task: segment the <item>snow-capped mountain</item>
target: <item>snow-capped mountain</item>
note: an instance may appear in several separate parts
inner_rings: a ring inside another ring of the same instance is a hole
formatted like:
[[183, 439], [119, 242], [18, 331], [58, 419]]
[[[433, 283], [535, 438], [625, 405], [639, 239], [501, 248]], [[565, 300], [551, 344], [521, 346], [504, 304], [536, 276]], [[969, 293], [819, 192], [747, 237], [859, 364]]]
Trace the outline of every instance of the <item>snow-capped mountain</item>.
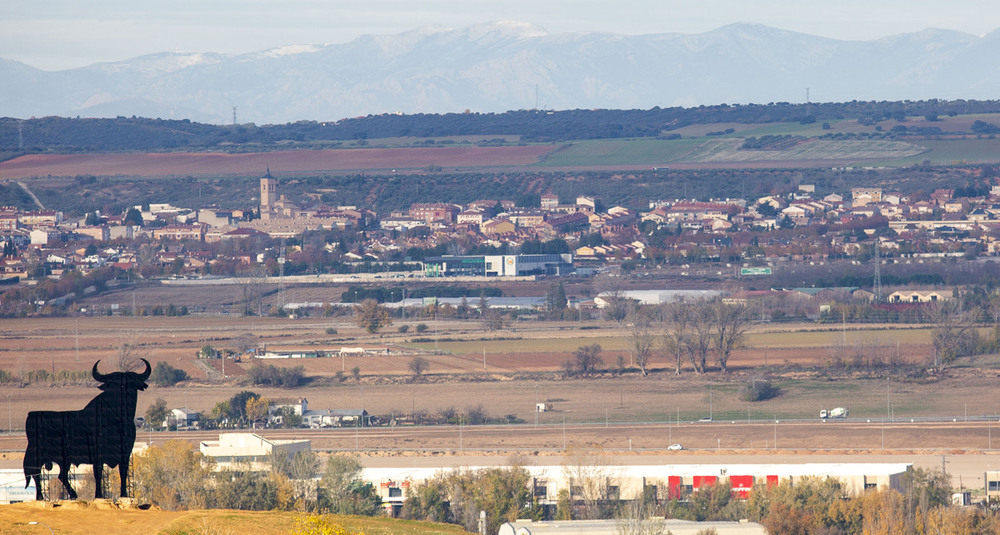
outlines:
[[342, 45], [293, 45], [241, 55], [167, 52], [51, 73], [0, 58], [0, 116], [26, 117], [51, 115], [99, 117], [134, 115], [222, 123], [232, 121], [232, 107], [237, 106], [239, 122], [281, 123], [299, 120], [331, 120], [368, 114], [395, 113], [500, 112], [514, 109], [641, 108], [739, 103], [804, 102], [808, 92], [811, 101], [955, 99], [1000, 99], [1000, 69], [991, 58], [1000, 57], [1000, 30], [981, 37], [958, 32], [932, 29], [869, 41], [841, 41], [750, 24], [735, 24], [697, 35], [663, 34], [633, 36], [602, 33], [551, 34], [531, 24], [505, 22], [455, 29], [425, 28], [394, 35], [364, 36]]

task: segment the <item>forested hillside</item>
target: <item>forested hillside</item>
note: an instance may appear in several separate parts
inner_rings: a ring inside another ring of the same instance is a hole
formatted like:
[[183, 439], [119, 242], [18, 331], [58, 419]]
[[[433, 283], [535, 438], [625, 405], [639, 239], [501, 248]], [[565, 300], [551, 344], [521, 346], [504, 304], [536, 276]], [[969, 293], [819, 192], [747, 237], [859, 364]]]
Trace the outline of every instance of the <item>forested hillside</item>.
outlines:
[[[407, 208], [414, 202], [436, 202], [467, 203], [479, 199], [509, 199], [524, 207], [538, 207], [542, 193], [553, 193], [569, 204], [578, 195], [595, 195], [608, 207], [618, 205], [646, 211], [650, 200], [682, 198], [704, 199], [732, 197], [749, 198], [795, 191], [799, 184], [814, 184], [818, 197], [832, 192], [843, 193], [854, 187], [878, 184], [923, 198], [936, 188], [976, 188], [976, 195], [988, 190], [988, 183], [1000, 176], [1000, 167], [993, 165], [977, 166], [919, 166], [897, 169], [843, 170], [821, 169], [770, 169], [652, 170], [624, 172], [451, 172], [392, 175], [367, 174], [302, 176], [281, 181], [281, 192], [296, 202], [362, 206], [383, 214]], [[32, 190], [46, 206], [58, 207], [68, 215], [81, 215], [95, 210], [120, 214], [129, 206], [152, 203], [169, 202], [182, 207], [217, 205], [227, 209], [256, 208], [258, 177], [133, 179], [81, 176], [73, 178], [34, 179], [30, 181]], [[16, 184], [0, 184], [0, 204], [32, 209], [34, 204]]]
[[20, 120], [12, 118], [0, 118], [0, 157], [9, 158], [23, 153], [55, 151], [77, 152], [98, 151], [195, 150], [260, 150], [326, 142], [333, 146], [342, 141], [402, 137], [517, 136], [524, 142], [559, 141], [581, 139], [670, 136], [673, 130], [697, 124], [794, 122], [808, 123], [850, 119], [866, 124], [881, 120], [923, 117], [932, 123], [937, 117], [1000, 112], [1000, 101], [929, 100], [925, 101], [822, 103], [792, 104], [784, 103], [704, 106], [695, 108], [655, 108], [647, 110], [575, 110], [555, 111], [521, 110], [498, 114], [466, 113], [403, 115], [392, 114], [374, 115], [332, 122], [302, 121], [277, 125], [211, 125], [182, 120], [139, 118], [96, 119], [49, 117]]

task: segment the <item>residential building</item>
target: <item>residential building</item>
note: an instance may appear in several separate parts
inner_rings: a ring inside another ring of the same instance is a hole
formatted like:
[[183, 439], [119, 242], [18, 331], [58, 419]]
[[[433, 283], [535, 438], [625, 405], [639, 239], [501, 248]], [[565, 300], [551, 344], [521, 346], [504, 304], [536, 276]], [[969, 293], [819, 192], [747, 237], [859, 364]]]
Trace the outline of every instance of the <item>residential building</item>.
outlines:
[[891, 303], [923, 303], [943, 301], [951, 299], [950, 293], [941, 292], [936, 290], [901, 290], [890, 293], [886, 300]]

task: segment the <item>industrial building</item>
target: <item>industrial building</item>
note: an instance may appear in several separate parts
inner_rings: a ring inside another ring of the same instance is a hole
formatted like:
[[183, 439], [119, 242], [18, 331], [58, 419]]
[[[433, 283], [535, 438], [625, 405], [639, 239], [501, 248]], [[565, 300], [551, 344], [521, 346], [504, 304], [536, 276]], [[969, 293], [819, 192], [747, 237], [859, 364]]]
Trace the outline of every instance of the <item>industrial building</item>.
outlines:
[[[658, 501], [680, 499], [707, 486], [722, 482], [731, 484], [735, 497], [746, 498], [756, 483], [771, 486], [786, 481], [795, 482], [806, 477], [834, 478], [840, 481], [846, 492], [857, 494], [872, 488], [890, 488], [901, 491], [901, 477], [912, 469], [912, 464], [896, 463], [807, 463], [803, 464], [714, 464], [609, 466], [589, 467], [587, 471], [592, 477], [604, 478], [610, 494], [628, 500], [651, 494]], [[388, 512], [396, 515], [401, 509], [411, 485], [416, 486], [449, 469], [445, 467], [427, 468], [366, 468], [362, 476], [378, 489]], [[556, 506], [560, 490], [570, 491], [572, 499], [583, 499], [579, 494], [580, 484], [574, 483], [571, 469], [559, 466], [525, 466], [532, 478], [533, 494], [542, 506]], [[471, 471], [490, 467], [462, 467]]]
[[424, 275], [430, 277], [468, 276], [505, 277], [540, 275], [565, 275], [573, 270], [573, 254], [558, 254], [494, 255], [470, 255], [429, 257], [424, 260]]
[[617, 292], [602, 292], [594, 299], [595, 307], [604, 309], [614, 298], [631, 300], [643, 305], [654, 305], [683, 301], [710, 300], [723, 295], [722, 291], [714, 290], [630, 290]]
[[29, 501], [35, 501], [35, 484], [33, 480], [29, 480], [27, 488], [25, 485], [25, 477], [23, 469], [18, 468], [16, 469], [0, 469], [0, 504], [8, 504]]
[[251, 470], [260, 471], [270, 470], [269, 455], [283, 454], [291, 457], [300, 451], [305, 452], [311, 451], [311, 440], [271, 440], [252, 433], [225, 433], [219, 435], [219, 441], [201, 441], [200, 446], [200, 452], [205, 456], [213, 459], [216, 463], [216, 469], [230, 468], [242, 466], [249, 466]]
[[[502, 524], [497, 535], [616, 535], [620, 533], [631, 533], [638, 532], [619, 528], [621, 521], [613, 520], [586, 520], [535, 522], [528, 520], [520, 520]], [[701, 522], [672, 519], [656, 519], [662, 526], [662, 530], [656, 533], [668, 533], [672, 535], [697, 535], [705, 533], [714, 533], [718, 535], [766, 535], [767, 532], [762, 525], [750, 522], [734, 522], [712, 521]]]

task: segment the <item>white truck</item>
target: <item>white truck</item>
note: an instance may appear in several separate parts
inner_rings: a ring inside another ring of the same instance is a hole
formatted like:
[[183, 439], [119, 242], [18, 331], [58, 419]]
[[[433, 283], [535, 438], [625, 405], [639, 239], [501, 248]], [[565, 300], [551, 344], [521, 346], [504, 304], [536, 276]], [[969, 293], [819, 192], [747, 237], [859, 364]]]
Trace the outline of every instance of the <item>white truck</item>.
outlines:
[[842, 419], [847, 417], [849, 413], [849, 409], [842, 407], [838, 407], [833, 409], [828, 410], [824, 409], [820, 411], [820, 418], [825, 420], [826, 419]]

